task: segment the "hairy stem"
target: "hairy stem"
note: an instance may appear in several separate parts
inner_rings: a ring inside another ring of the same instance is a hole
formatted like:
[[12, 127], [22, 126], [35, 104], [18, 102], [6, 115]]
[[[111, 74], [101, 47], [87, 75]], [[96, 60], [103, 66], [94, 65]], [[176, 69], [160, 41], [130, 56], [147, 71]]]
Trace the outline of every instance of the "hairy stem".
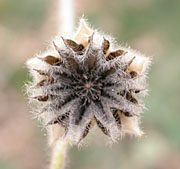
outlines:
[[66, 152], [68, 145], [68, 141], [64, 139], [60, 139], [58, 140], [57, 140], [54, 146], [52, 158], [51, 165], [50, 169], [63, 169], [64, 165], [64, 160]]

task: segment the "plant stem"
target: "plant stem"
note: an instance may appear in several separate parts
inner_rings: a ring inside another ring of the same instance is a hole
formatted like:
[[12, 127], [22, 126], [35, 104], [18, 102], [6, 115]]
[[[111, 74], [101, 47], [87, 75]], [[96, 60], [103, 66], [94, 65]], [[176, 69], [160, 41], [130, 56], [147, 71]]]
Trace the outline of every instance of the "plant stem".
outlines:
[[60, 139], [56, 141], [55, 145], [54, 145], [52, 158], [51, 165], [50, 169], [63, 169], [64, 165], [64, 162], [63, 164], [65, 156], [68, 145], [68, 141], [64, 139]]

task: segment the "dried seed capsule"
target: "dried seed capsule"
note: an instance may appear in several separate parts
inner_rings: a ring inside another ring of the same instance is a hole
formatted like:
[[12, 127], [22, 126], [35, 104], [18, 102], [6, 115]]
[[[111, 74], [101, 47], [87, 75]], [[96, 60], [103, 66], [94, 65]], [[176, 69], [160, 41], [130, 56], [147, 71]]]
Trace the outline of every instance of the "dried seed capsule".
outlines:
[[48, 100], [49, 96], [35, 96], [37, 97], [33, 97], [33, 98], [43, 102]]
[[[119, 50], [111, 51], [110, 47], [115, 48], [110, 40], [105, 39], [108, 38], [86, 27], [85, 21], [74, 39], [77, 41], [62, 38], [64, 44], [57, 42], [53, 42], [55, 49], [58, 53], [59, 56], [54, 56], [54, 49], [50, 50], [46, 56], [47, 57], [34, 58], [28, 61], [28, 66], [33, 77], [33, 85], [28, 90], [29, 97], [33, 96], [37, 96], [32, 99], [38, 100], [43, 107], [42, 114], [40, 117], [45, 124], [53, 124], [57, 123], [65, 128], [65, 137], [69, 137], [69, 140], [78, 142], [77, 136], [80, 142], [88, 133], [91, 126], [92, 117], [95, 117], [95, 122], [105, 135], [111, 137], [111, 140], [116, 140], [122, 134], [132, 132], [139, 135], [138, 120], [139, 116], [136, 118], [125, 118], [127, 117], [131, 117], [136, 110], [136, 114], [142, 112], [142, 108], [138, 104], [138, 100], [133, 95], [140, 92], [138, 87], [142, 85], [142, 81], [145, 82], [145, 76], [138, 76], [138, 74], [144, 74], [146, 67], [149, 63], [148, 59], [128, 48], [119, 47]], [[76, 139], [72, 138], [72, 133], [76, 133], [78, 131]], [[136, 124], [136, 126], [131, 125], [126, 128], [128, 122], [131, 124]], [[124, 112], [120, 113], [119, 110], [124, 110]], [[46, 62], [48, 65], [44, 64], [42, 61]], [[132, 119], [136, 122], [131, 123]], [[131, 79], [136, 77], [137, 80]]]
[[98, 118], [95, 118], [97, 126], [98, 126], [105, 135], [109, 136], [109, 132], [107, 128], [104, 127], [102, 123], [98, 120], [96, 119]]
[[121, 125], [121, 121], [120, 117], [118, 113], [118, 110], [117, 109], [113, 109], [112, 112], [113, 116], [115, 119], [118, 125]]
[[44, 71], [45, 70], [32, 69], [37, 72], [41, 75], [45, 76], [49, 76], [50, 74], [49, 73]]
[[65, 43], [76, 52], [81, 51], [85, 48], [84, 47], [82, 44], [78, 44], [74, 41], [70, 39], [64, 39]]
[[88, 135], [86, 134], [88, 134], [91, 127], [91, 122], [92, 124], [91, 120], [85, 128], [79, 141], [80, 141]]
[[47, 56], [43, 58], [38, 58], [41, 60], [51, 65], [59, 65], [61, 61], [60, 60], [60, 59], [53, 56]]
[[54, 81], [54, 79], [50, 78], [52, 79], [47, 79], [49, 80], [45, 79], [43, 80], [38, 83], [37, 83], [35, 87], [40, 87], [52, 84]]
[[135, 90], [136, 95], [138, 93], [140, 93], [140, 90]]
[[111, 60], [117, 57], [121, 56], [126, 52], [123, 50], [116, 50], [118, 51], [111, 52], [106, 58], [107, 61]]
[[122, 111], [123, 114], [128, 117], [132, 117], [132, 114], [129, 112], [124, 112]]
[[130, 73], [131, 78], [133, 78], [137, 77], [138, 74], [136, 73], [138, 72], [132, 71]]
[[102, 48], [105, 55], [110, 46], [110, 42], [104, 38], [104, 43], [103, 41]]
[[138, 102], [133, 96], [129, 101], [135, 104], [138, 104]]

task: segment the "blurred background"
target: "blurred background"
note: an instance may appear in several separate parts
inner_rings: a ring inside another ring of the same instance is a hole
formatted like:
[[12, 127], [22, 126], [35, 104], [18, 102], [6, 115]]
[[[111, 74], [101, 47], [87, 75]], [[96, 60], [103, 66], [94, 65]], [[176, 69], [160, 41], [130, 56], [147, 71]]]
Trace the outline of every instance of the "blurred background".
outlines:
[[[75, 147], [70, 149], [67, 159], [67, 169], [180, 169], [180, 58], [180, 0], [75, 0], [75, 23], [78, 23], [79, 16], [85, 15], [91, 25], [115, 37], [120, 44], [127, 44], [147, 55], [154, 58], [148, 81], [151, 95], [145, 98], [145, 102], [147, 109], [143, 115], [141, 125], [145, 133], [142, 138], [126, 137], [118, 143], [113, 145], [108, 145], [108, 141], [98, 130], [92, 133], [86, 140], [85, 145], [79, 148]], [[0, 169], [47, 169], [48, 165], [50, 153], [47, 147], [47, 140], [46, 131], [42, 130], [37, 121], [32, 119], [23, 86], [26, 81], [31, 80], [24, 62], [35, 54], [46, 49], [48, 43], [58, 32], [59, 28], [57, 0], [0, 0]]]

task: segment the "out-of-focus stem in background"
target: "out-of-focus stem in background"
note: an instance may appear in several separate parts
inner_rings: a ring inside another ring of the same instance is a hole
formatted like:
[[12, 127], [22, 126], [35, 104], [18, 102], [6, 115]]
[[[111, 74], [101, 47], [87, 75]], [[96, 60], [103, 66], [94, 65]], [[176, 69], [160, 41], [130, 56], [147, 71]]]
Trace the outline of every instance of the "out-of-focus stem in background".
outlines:
[[67, 36], [72, 34], [73, 30], [74, 22], [74, 5], [73, 0], [59, 0], [59, 20], [61, 21], [57, 23], [61, 23], [59, 25], [59, 33], [62, 35], [66, 35], [64, 36], [68, 35]]

